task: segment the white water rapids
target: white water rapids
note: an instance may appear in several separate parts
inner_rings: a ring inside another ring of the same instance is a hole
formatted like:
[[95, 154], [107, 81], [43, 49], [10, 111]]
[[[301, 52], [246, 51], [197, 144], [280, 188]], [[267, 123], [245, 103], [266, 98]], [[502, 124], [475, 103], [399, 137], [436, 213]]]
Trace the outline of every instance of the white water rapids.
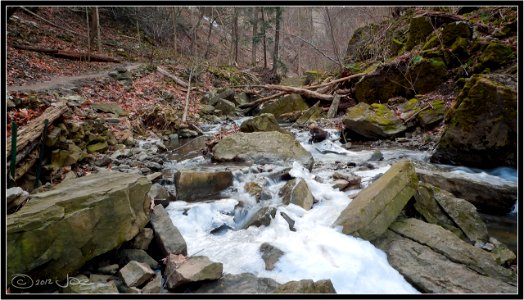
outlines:
[[[333, 180], [331, 176], [334, 171], [351, 171], [362, 178], [362, 187], [368, 186], [374, 176], [386, 172], [394, 161], [407, 158], [412, 160], [427, 161], [430, 153], [410, 150], [382, 150], [385, 160], [370, 162], [376, 169], [358, 171], [359, 167], [347, 168], [348, 162], [356, 163], [357, 166], [367, 161], [374, 151], [349, 151], [342, 148], [336, 138], [336, 130], [330, 130], [332, 141], [315, 144], [308, 144], [309, 133], [291, 130], [304, 148], [312, 154], [316, 163], [312, 173], [295, 162], [290, 173], [293, 177], [304, 178], [317, 202], [311, 210], [307, 211], [293, 204], [283, 205], [277, 193], [286, 182], [270, 179], [268, 175], [284, 168], [276, 165], [257, 166], [232, 168], [234, 176], [234, 185], [222, 194], [228, 198], [211, 201], [190, 203], [182, 201], [172, 202], [166, 209], [172, 220], [187, 242], [188, 255], [204, 255], [215, 261], [223, 263], [225, 273], [237, 274], [249, 271], [259, 277], [269, 277], [281, 283], [293, 280], [309, 279], [318, 280], [330, 278], [338, 294], [408, 294], [419, 293], [403, 277], [400, 273], [391, 267], [384, 252], [376, 248], [368, 241], [343, 234], [340, 229], [331, 225], [359, 190], [352, 190], [345, 192], [332, 188]], [[251, 227], [244, 229], [238, 229], [263, 205], [277, 208], [277, 213], [269, 226]], [[259, 249], [265, 241], [285, 252], [272, 271], [266, 271]], [[189, 160], [166, 162], [164, 166], [174, 169], [191, 169], [205, 164], [209, 166], [209, 161], [200, 156]], [[258, 182], [273, 198], [258, 202], [243, 189], [246, 182]], [[294, 219], [296, 231], [291, 231], [281, 212]], [[233, 229], [211, 234], [212, 230], [226, 225]], [[243, 208], [235, 208], [242, 201]]]

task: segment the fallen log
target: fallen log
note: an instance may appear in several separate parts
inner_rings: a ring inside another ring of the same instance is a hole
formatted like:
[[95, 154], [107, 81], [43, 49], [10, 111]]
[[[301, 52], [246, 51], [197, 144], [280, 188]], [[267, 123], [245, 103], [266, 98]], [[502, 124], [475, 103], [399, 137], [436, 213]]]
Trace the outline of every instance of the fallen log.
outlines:
[[283, 92], [286, 94], [292, 93], [307, 97], [326, 101], [330, 101], [332, 100], [334, 96], [333, 95], [323, 94], [318, 93], [307, 89], [294, 87], [278, 85], [252, 85], [252, 87], [257, 87], [271, 90], [275, 90]]
[[67, 51], [55, 49], [45, 48], [41, 48], [14, 44], [13, 48], [43, 53], [57, 57], [75, 60], [81, 60], [88, 61], [86, 60], [101, 62], [111, 62], [120, 63], [121, 61], [117, 59], [110, 57], [102, 55], [93, 54], [89, 54], [80, 52]]
[[[68, 108], [65, 102], [59, 102], [54, 106], [48, 108], [38, 117], [28, 122], [22, 129], [18, 131], [17, 142], [17, 163], [30, 153], [32, 149], [28, 151], [25, 148], [30, 144], [29, 148], [34, 147], [39, 143], [36, 140], [41, 136], [44, 126], [44, 120], [47, 119], [50, 125], [63, 114]], [[7, 141], [6, 146], [6, 157], [10, 157], [11, 153], [11, 141]]]
[[338, 110], [338, 109], [340, 102], [340, 95], [335, 95], [327, 114], [327, 118], [334, 118]]
[[17, 181], [25, 175], [34, 165], [38, 159], [40, 154], [40, 151], [38, 147], [31, 152], [30, 153], [26, 159], [19, 165], [17, 165], [15, 173], [15, 179], [14, 177], [15, 182]]
[[356, 74], [333, 80], [329, 82], [316, 85], [313, 86], [303, 87], [309, 89], [314, 89], [332, 85], [333, 84], [342, 82], [355, 78], [364, 76], [368, 74], [369, 73], [359, 73], [357, 74]]
[[[187, 83], [178, 77], [170, 73], [166, 70], [158, 66], [157, 69], [158, 72], [163, 75], [173, 80], [177, 84], [182, 87], [183, 87], [182, 91], [187, 92], [188, 84], [189, 83]], [[191, 91], [194, 91], [203, 92], [203, 91], [195, 87], [193, 87], [192, 86]]]
[[265, 102], [282, 96], [288, 93], [284, 92], [280, 92], [278, 93], [273, 95], [258, 99], [258, 100], [250, 102], [250, 103], [243, 104], [238, 106], [239, 109], [249, 108], [260, 104]]

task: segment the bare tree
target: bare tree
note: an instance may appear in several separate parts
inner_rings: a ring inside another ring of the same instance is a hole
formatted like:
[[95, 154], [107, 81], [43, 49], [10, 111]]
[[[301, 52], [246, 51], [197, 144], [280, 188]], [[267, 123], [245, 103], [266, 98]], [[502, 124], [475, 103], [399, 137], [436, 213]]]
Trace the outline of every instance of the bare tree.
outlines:
[[214, 8], [211, 8], [211, 18], [208, 31], [207, 38], [207, 43], [205, 52], [204, 57], [206, 59], [208, 59], [208, 56], [211, 43], [211, 36], [212, 30], [214, 26], [215, 22], [215, 16], [214, 12], [215, 12]]
[[88, 61], [90, 61], [91, 47], [90, 27], [89, 16], [89, 9], [90, 8], [86, 7], [86, 16], [87, 40], [87, 48], [88, 52], [87, 53], [87, 57]]
[[192, 37], [190, 49], [191, 49], [191, 53], [192, 55], [196, 55], [195, 51], [195, 47], [197, 43], [197, 39], [198, 37], [197, 32], [199, 28], [205, 12], [204, 9], [200, 9], [200, 13], [197, 21], [195, 25], [192, 30]]
[[176, 56], [177, 50], [176, 52], [177, 40], [177, 9], [176, 7], [172, 7], [171, 14], [172, 14], [172, 18], [173, 36], [173, 48], [175, 56]]
[[276, 73], [278, 65], [279, 57], [279, 45], [280, 31], [280, 27], [282, 12], [282, 8], [280, 7], [276, 7], [275, 12], [275, 36], [274, 45], [273, 60], [273, 64], [272, 71]]
[[265, 68], [267, 68], [268, 64], [267, 63], [267, 53], [266, 34], [266, 26], [264, 12], [264, 8], [262, 7], [260, 7], [261, 16], [262, 26], [262, 33], [263, 49], [264, 67]]
[[325, 11], [327, 20], [327, 26], [330, 32], [330, 35], [333, 48], [334, 54], [339, 65], [341, 70], [343, 69], [343, 65], [338, 52], [338, 48], [333, 31], [333, 25], [331, 21], [331, 18], [328, 7], [325, 7]]
[[255, 7], [252, 10], [253, 15], [252, 16], [252, 43], [251, 64], [256, 67], [256, 54], [258, 39], [258, 11]]
[[232, 30], [232, 59], [233, 63], [237, 64], [238, 65], [239, 35], [238, 28], [238, 11], [239, 11], [237, 7], [234, 7], [233, 13]]

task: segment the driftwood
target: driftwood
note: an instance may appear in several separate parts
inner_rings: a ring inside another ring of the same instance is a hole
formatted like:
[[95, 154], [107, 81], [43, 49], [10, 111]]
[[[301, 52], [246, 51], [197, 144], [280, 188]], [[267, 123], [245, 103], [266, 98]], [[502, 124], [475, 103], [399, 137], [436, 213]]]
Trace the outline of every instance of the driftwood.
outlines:
[[86, 60], [101, 62], [111, 62], [120, 63], [120, 60], [110, 57], [101, 55], [93, 54], [89, 54], [78, 52], [58, 50], [58, 49], [43, 48], [33, 47], [21, 45], [14, 44], [13, 47], [17, 49], [25, 50], [43, 53], [57, 57], [75, 60], [81, 60], [88, 61]]
[[327, 114], [327, 118], [334, 118], [338, 110], [338, 109], [340, 102], [340, 95], [335, 95], [333, 100], [330, 106]]
[[[50, 125], [63, 114], [68, 108], [65, 102], [58, 102], [56, 106], [52, 106], [48, 108], [38, 117], [28, 122], [22, 129], [18, 131], [17, 140], [17, 163], [20, 161], [31, 152], [31, 150], [23, 149], [29, 146], [29, 148], [34, 147], [39, 144], [37, 140], [41, 135], [44, 127], [44, 120], [47, 119]], [[6, 157], [10, 157], [11, 153], [11, 143], [10, 138], [6, 145]]]

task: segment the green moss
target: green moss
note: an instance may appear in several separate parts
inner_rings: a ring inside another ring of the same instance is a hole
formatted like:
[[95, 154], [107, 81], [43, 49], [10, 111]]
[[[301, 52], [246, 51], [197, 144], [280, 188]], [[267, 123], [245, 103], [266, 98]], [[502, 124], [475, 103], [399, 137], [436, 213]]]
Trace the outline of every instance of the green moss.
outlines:
[[420, 43], [425, 41], [428, 35], [430, 35], [433, 30], [433, 26], [429, 17], [422, 16], [420, 17], [412, 18], [410, 23], [409, 34], [408, 40], [406, 44], [406, 50], [410, 50], [416, 45]]
[[460, 37], [470, 39], [472, 35], [472, 31], [471, 30], [467, 24], [463, 22], [453, 22], [455, 23], [450, 23], [445, 26], [442, 33], [442, 40], [444, 45], [448, 47], [452, 45], [458, 37]]
[[369, 116], [369, 120], [374, 123], [381, 126], [386, 130], [393, 130], [398, 127], [398, 120], [392, 111], [384, 105], [378, 103], [374, 103], [370, 105], [370, 109], [375, 113]]
[[460, 37], [459, 36], [451, 46], [450, 49], [452, 53], [462, 55], [466, 55], [468, 51], [469, 42], [466, 38]]
[[443, 82], [447, 74], [447, 68], [445, 63], [442, 58], [437, 57], [433, 58], [425, 58], [421, 61], [419, 63], [415, 64], [408, 70], [409, 78], [415, 78], [414, 86], [417, 93], [423, 93], [431, 91], [435, 89], [439, 85]]
[[502, 44], [497, 42], [491, 42], [486, 48], [483, 52], [479, 59], [482, 64], [482, 66], [491, 68], [493, 69], [505, 64], [515, 59], [515, 55], [511, 47]]
[[433, 34], [429, 39], [424, 45], [422, 48], [422, 50], [426, 50], [431, 49], [438, 46], [439, 44], [440, 43], [438, 38], [437, 35]]

